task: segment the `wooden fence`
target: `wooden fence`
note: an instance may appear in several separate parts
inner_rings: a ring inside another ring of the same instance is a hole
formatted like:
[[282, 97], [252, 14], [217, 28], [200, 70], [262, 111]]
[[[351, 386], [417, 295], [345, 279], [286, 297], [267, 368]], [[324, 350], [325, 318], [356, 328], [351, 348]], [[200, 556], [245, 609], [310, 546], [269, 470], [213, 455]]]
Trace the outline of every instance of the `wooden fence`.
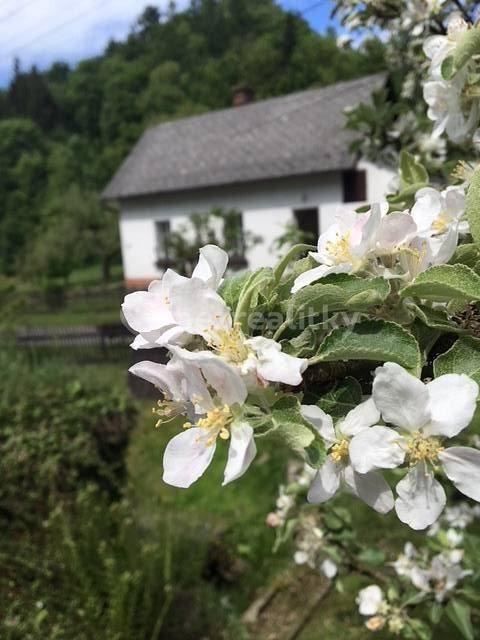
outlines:
[[[0, 342], [2, 346], [22, 350], [27, 356], [32, 367], [36, 367], [47, 360], [58, 359], [76, 364], [114, 363], [123, 368], [127, 376], [127, 369], [135, 363], [144, 360], [162, 363], [167, 362], [167, 354], [164, 349], [134, 350], [128, 348], [134, 337], [127, 328], [120, 324], [96, 325], [61, 327], [37, 327], [20, 329], [14, 334], [1, 336]], [[133, 395], [140, 398], [159, 398], [159, 392], [150, 384], [128, 373], [128, 386]]]

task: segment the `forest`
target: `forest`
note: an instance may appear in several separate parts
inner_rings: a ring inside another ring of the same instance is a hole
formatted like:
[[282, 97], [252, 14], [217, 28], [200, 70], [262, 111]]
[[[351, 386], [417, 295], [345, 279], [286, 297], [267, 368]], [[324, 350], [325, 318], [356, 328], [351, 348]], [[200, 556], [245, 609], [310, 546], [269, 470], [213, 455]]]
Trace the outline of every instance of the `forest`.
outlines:
[[385, 67], [384, 45], [377, 39], [366, 40], [361, 47], [339, 46], [333, 29], [322, 35], [314, 31], [300, 14], [285, 11], [272, 0], [192, 0], [187, 10], [178, 12], [173, 1], [164, 13], [153, 6], [145, 7], [124, 42], [110, 41], [102, 55], [82, 61], [73, 68], [60, 60], [45, 70], [23, 68], [20, 59], [15, 60], [10, 85], [0, 92], [0, 273], [5, 278], [15, 276], [31, 282], [42, 282], [50, 278], [62, 278], [66, 283], [74, 268], [100, 263], [104, 279], [108, 280], [111, 266], [120, 259], [115, 207], [101, 200], [100, 192], [145, 128], [155, 123], [230, 106], [233, 87], [247, 83], [261, 99], [377, 72]]

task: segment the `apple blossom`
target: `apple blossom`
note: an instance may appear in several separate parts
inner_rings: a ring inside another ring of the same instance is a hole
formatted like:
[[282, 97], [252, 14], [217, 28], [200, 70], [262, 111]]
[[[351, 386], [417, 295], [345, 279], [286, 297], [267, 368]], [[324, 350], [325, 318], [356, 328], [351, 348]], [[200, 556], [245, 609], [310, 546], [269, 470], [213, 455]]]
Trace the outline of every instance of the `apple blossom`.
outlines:
[[293, 386], [299, 385], [302, 381], [302, 374], [308, 366], [308, 360], [283, 353], [280, 344], [273, 340], [262, 336], [247, 338], [238, 324], [234, 324], [230, 310], [221, 297], [203, 281], [194, 278], [171, 288], [170, 301], [172, 313], [182, 327], [191, 334], [203, 337], [210, 350], [191, 352], [172, 346], [170, 350], [203, 368], [207, 362], [209, 367], [214, 366], [215, 360], [227, 363], [236, 371], [239, 379], [238, 384], [251, 388], [270, 382], [280, 382]]
[[440, 192], [435, 189], [428, 187], [420, 189], [415, 195], [415, 203], [411, 211], [412, 217], [416, 224], [419, 236], [424, 237], [428, 237], [445, 233], [451, 228], [458, 229], [459, 233], [468, 233], [468, 222], [461, 220], [465, 212], [465, 192], [463, 186], [450, 186]]
[[[242, 412], [236, 408], [245, 400], [246, 391], [235, 386], [237, 379], [229, 374], [229, 364], [215, 361], [211, 367], [209, 362], [201, 369], [193, 363], [189, 363], [174, 355], [167, 365], [148, 362], [142, 362], [131, 367], [130, 372], [151, 382], [164, 393], [165, 398], [156, 411], [162, 419], [174, 417], [186, 412], [195, 425], [187, 421], [184, 426], [185, 430], [170, 440], [164, 452], [164, 482], [177, 487], [187, 488], [200, 477], [209, 465], [215, 452], [217, 437], [230, 441], [228, 458], [223, 485], [243, 475], [254, 458], [256, 451], [252, 427], [243, 419]], [[218, 395], [212, 397], [208, 387], [214, 388]]]
[[[168, 268], [161, 279], [150, 283], [147, 291], [138, 291], [127, 295], [122, 305], [123, 315], [129, 327], [138, 333], [131, 346], [135, 349], [146, 348], [153, 348], [170, 344], [184, 344], [188, 339], [188, 335], [172, 315], [170, 301], [170, 292], [173, 287], [190, 280]], [[220, 284], [227, 266], [228, 256], [225, 251], [214, 245], [206, 245], [199, 250], [199, 261], [192, 274], [192, 279], [202, 281], [208, 288], [216, 289]]]
[[308, 492], [308, 501], [314, 503], [322, 503], [334, 496], [342, 484], [370, 506], [382, 514], [389, 512], [393, 507], [393, 495], [388, 485], [380, 475], [373, 471], [369, 473], [359, 473], [351, 463], [349, 452], [352, 445], [361, 433], [379, 420], [380, 415], [372, 400], [370, 398], [350, 411], [347, 415], [334, 426], [332, 418], [316, 405], [302, 405], [302, 414], [305, 419], [310, 422], [323, 438], [329, 450], [329, 454], [324, 464], [318, 471]]
[[415, 225], [409, 214], [396, 212], [387, 216], [388, 203], [373, 204], [369, 212], [362, 214], [358, 214], [350, 210], [340, 212], [337, 217], [337, 222], [332, 225], [319, 237], [317, 251], [309, 254], [321, 265], [299, 275], [296, 279], [292, 288], [292, 293], [332, 273], [355, 273], [365, 269], [369, 261], [379, 255], [388, 254], [414, 236], [416, 229]]
[[399, 428], [400, 432], [391, 428], [377, 425], [361, 431], [350, 445], [349, 451], [352, 464], [359, 472], [367, 473], [380, 468], [393, 468], [406, 458], [409, 465], [408, 474], [397, 484], [396, 512], [401, 521], [416, 529], [424, 529], [433, 523], [440, 515], [446, 503], [446, 496], [443, 488], [433, 475], [436, 469], [441, 466], [445, 474], [462, 493], [480, 502], [480, 451], [467, 447], [452, 447], [445, 450], [443, 440], [457, 435], [468, 426], [474, 414], [479, 391], [478, 386], [472, 379], [463, 374], [445, 374], [426, 384], [416, 378], [396, 363], [388, 362], [376, 370], [374, 379], [372, 397], [385, 422]]

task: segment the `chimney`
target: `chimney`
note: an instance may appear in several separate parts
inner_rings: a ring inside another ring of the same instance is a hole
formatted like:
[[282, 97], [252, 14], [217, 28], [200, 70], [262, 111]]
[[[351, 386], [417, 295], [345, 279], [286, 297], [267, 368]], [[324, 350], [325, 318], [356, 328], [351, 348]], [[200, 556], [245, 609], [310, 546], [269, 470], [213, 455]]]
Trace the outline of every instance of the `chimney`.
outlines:
[[254, 100], [254, 92], [252, 88], [246, 85], [240, 85], [233, 88], [232, 95], [232, 103], [234, 107], [239, 107], [248, 104], [252, 103]]

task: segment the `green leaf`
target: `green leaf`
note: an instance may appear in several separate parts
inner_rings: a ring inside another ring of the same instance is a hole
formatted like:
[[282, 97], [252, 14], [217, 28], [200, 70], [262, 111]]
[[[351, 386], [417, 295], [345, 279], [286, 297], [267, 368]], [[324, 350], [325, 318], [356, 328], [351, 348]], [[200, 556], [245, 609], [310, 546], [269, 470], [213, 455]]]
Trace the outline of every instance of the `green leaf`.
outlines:
[[224, 300], [231, 310], [235, 309], [242, 291], [248, 279], [251, 275], [251, 272], [247, 271], [247, 272], [230, 277], [224, 280], [218, 291], [219, 294]]
[[418, 319], [429, 328], [442, 332], [463, 334], [467, 331], [452, 320], [443, 308], [433, 308], [411, 302], [407, 302], [406, 307], [411, 310]]
[[275, 426], [275, 433], [283, 439], [289, 447], [295, 450], [302, 450], [310, 446], [315, 439], [315, 435], [312, 429], [304, 419], [300, 411], [300, 405], [297, 397], [290, 395], [283, 395], [273, 406], [271, 410], [272, 414], [272, 419]]
[[367, 310], [384, 302], [390, 292], [390, 284], [383, 278], [366, 279], [346, 274], [335, 274], [324, 278], [321, 282], [305, 287], [293, 295], [285, 306], [287, 318], [293, 321], [294, 319], [311, 318], [331, 312], [343, 310], [354, 311]]
[[480, 28], [475, 27], [465, 31], [455, 48], [453, 56], [453, 67], [455, 73], [459, 71], [473, 56], [480, 53]]
[[480, 243], [480, 168], [477, 168], [472, 177], [466, 197], [466, 215], [469, 222], [470, 232], [475, 242], [478, 244]]
[[338, 385], [327, 393], [323, 395], [317, 404], [324, 411], [334, 417], [343, 417], [360, 403], [362, 398], [362, 389], [360, 384], [354, 377], [347, 377]]
[[379, 362], [392, 361], [418, 374], [421, 364], [421, 356], [419, 346], [412, 334], [395, 323], [382, 320], [368, 320], [356, 324], [352, 327], [341, 327], [332, 331], [323, 342], [318, 353], [314, 358], [315, 362], [328, 362], [342, 360], [366, 360]]
[[326, 333], [331, 327], [327, 321], [324, 323], [320, 323], [308, 325], [299, 335], [289, 340], [281, 341], [283, 351], [288, 354], [296, 357], [305, 358], [311, 357], [317, 351], [321, 341]]
[[418, 182], [400, 190], [398, 194], [386, 196], [388, 201], [391, 205], [404, 205], [398, 209], [402, 211], [405, 207], [409, 207], [413, 205], [417, 191], [421, 189], [429, 186], [428, 182]]
[[428, 300], [441, 301], [449, 301], [452, 299], [463, 299], [467, 301], [480, 300], [480, 276], [468, 267], [462, 264], [454, 265], [440, 265], [432, 267], [419, 274], [412, 283], [404, 287], [400, 291], [401, 297], [415, 297]]
[[382, 566], [385, 562], [386, 558], [384, 552], [379, 549], [373, 548], [368, 548], [359, 553], [357, 557], [360, 562], [371, 565], [376, 566]]
[[429, 179], [428, 173], [424, 166], [415, 159], [413, 155], [403, 149], [400, 155], [400, 177], [402, 189], [420, 183], [428, 183]]
[[473, 269], [474, 269], [477, 263], [480, 259], [480, 246], [472, 243], [470, 244], [463, 244], [458, 246], [453, 256], [450, 261], [450, 264], [463, 264]]
[[305, 453], [307, 457], [307, 461], [310, 466], [316, 469], [318, 469], [322, 466], [325, 461], [326, 457], [326, 450], [324, 442], [318, 438], [314, 438], [316, 439], [310, 445], [305, 448]]
[[467, 374], [480, 385], [480, 339], [475, 338], [468, 336], [463, 336], [457, 340], [450, 349], [436, 358], [434, 362], [434, 373], [435, 377], [450, 373], [462, 374], [461, 373]]
[[474, 632], [471, 620], [471, 611], [470, 606], [465, 602], [457, 599], [453, 599], [447, 604], [446, 611], [447, 615], [451, 621], [457, 628], [460, 632], [465, 640], [474, 640]]
[[441, 65], [441, 73], [442, 77], [446, 80], [450, 80], [454, 74], [455, 70], [454, 56], [447, 56], [443, 61]]

